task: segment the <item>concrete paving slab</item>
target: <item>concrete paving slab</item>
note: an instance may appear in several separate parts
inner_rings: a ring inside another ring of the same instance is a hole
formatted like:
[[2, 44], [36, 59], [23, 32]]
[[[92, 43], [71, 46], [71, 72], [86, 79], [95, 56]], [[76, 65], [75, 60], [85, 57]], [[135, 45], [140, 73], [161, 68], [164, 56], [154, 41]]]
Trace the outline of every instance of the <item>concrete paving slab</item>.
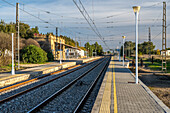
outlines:
[[[114, 80], [114, 75], [115, 73], [116, 94], [116, 96], [112, 90], [111, 93], [110, 99], [114, 98], [114, 100], [113, 102], [112, 100], [109, 108], [107, 107], [109, 110], [105, 110], [106, 112], [110, 110], [110, 112], [113, 113], [156, 113], [165, 113], [165, 112], [169, 113], [169, 111], [168, 109], [164, 109], [165, 107], [161, 105], [158, 98], [154, 98], [148, 91], [147, 86], [144, 86], [142, 82], [140, 80], [139, 84], [135, 84], [135, 78], [127, 68], [122, 66], [122, 62], [120, 62], [117, 60], [111, 60], [111, 62], [114, 62], [114, 66], [112, 67], [113, 63], [110, 63], [110, 64], [106, 73], [105, 77], [108, 76], [109, 73], [113, 73], [113, 77], [112, 77]], [[92, 110], [92, 113], [99, 113], [99, 109], [103, 106], [101, 106], [102, 101], [105, 101], [104, 94], [105, 94], [105, 90], [102, 90], [106, 88], [106, 87], [105, 83], [101, 83], [105, 85], [104, 86], [102, 85], [100, 91], [99, 89], [99, 94], [96, 100]], [[116, 97], [117, 103], [116, 101], [117, 106], [115, 108], [115, 95]], [[103, 82], [105, 82], [108, 80], [104, 79]], [[114, 71], [112, 71], [112, 68], [114, 67]], [[112, 85], [113, 90], [114, 89], [114, 85]], [[109, 104], [110, 102], [110, 101], [106, 100]], [[113, 81], [112, 79], [112, 84], [114, 84]]]

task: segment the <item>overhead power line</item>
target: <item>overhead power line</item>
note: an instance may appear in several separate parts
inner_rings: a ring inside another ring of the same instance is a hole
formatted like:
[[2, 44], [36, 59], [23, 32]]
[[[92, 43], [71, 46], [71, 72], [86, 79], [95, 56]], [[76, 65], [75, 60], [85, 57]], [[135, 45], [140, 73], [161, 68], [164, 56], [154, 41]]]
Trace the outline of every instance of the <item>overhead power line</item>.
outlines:
[[[47, 21], [40, 18], [24, 10], [20, 8], [18, 9], [28, 14], [29, 15], [30, 15], [40, 20], [45, 23], [49, 24], [49, 25], [53, 26], [57, 27], [56, 26]], [[5, 0], [1, 0], [4, 2], [14, 7], [16, 6], [10, 3]]]
[[[51, 14], [51, 15], [56, 15], [56, 16], [59, 16], [59, 14], [58, 13], [51, 12], [52, 11], [44, 10], [44, 9], [41, 9], [36, 7], [32, 7], [32, 6], [26, 6], [27, 7], [31, 8], [35, 10], [35, 9], [45, 13], [44, 12], [48, 14]], [[83, 19], [83, 18], [79, 18], [79, 17], [70, 17], [70, 16], [63, 16], [63, 15], [60, 15], [60, 17], [74, 18], [74, 19]], [[19, 1], [22, 5], [25, 6], [25, 3], [23, 3], [23, 2]], [[61, 13], [60, 14], [61, 14]]]
[[81, 0], [73, 0], [73, 1], [79, 10], [80, 12], [83, 16], [91, 28], [95, 33], [104, 43], [107, 48], [110, 49], [104, 40], [97, 27], [94, 22], [89, 15], [82, 3]]
[[[26, 11], [21, 8], [18, 9], [29, 15], [43, 22], [44, 23], [45, 23], [56, 28], [58, 26], [56, 26], [50, 22], [38, 17], [39, 16], [36, 16]], [[0, 0], [10, 5], [10, 6], [17, 7], [11, 3], [9, 3], [9, 2], [5, 0]], [[73, 35], [73, 32], [72, 34], [73, 31], [69, 32], [69, 31], [66, 33]], [[58, 28], [62, 31], [64, 30], [62, 28]], [[50, 27], [46, 27], [44, 28], [48, 28]], [[64, 32], [66, 32], [65, 30]], [[68, 30], [68, 29], [67, 28], [67, 30]]]

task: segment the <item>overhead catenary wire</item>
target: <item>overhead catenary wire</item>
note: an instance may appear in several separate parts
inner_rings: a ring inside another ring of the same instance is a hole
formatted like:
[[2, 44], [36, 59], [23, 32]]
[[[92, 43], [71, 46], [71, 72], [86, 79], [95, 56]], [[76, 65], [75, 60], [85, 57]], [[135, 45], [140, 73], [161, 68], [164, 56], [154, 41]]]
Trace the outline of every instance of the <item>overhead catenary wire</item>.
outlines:
[[[49, 24], [49, 25], [54, 27], [54, 28], [58, 27], [56, 26], [50, 22], [40, 18], [39, 17], [34, 15], [30, 13], [25, 10], [24, 10], [21, 8], [18, 9], [29, 15], [43, 22], [44, 23]], [[17, 7], [11, 3], [9, 3], [9, 2], [5, 0], [0, 0], [10, 5], [10, 6]], [[72, 32], [67, 31], [68, 34], [72, 34], [70, 35], [74, 36]], [[62, 29], [62, 28], [58, 28], [62, 30], [60, 31], [62, 31], [67, 32]], [[50, 27], [45, 27], [48, 28]], [[67, 30], [68, 30], [68, 29], [67, 28]]]
[[[30, 6], [26, 6], [27, 7], [38, 10], [44, 12], [48, 14], [59, 16], [60, 13], [56, 13], [46, 10], [39, 8]], [[70, 18], [79, 19], [79, 20], [84, 18], [76, 17], [72, 17], [60, 15], [60, 17], [65, 17]], [[25, 6], [25, 4], [26, 3], [24, 3], [20, 1], [19, 1], [21, 4]]]
[[[79, 0], [80, 6], [82, 7], [83, 11], [81, 10], [81, 8], [78, 6], [77, 2], [75, 0], [72, 1], [74, 2], [78, 9], [78, 8], [82, 15], [82, 14], [86, 21], [87, 21], [87, 23], [89, 24], [92, 29], [96, 34], [104, 42], [105, 45], [108, 49], [110, 49], [104, 40], [103, 40], [103, 38], [98, 30], [97, 26], [95, 24], [94, 22], [89, 15], [85, 8], [84, 8], [83, 4], [81, 3], [81, 0]], [[87, 15], [85, 16], [85, 14]], [[92, 24], [94, 25], [92, 26]], [[84, 14], [84, 13], [86, 13]], [[86, 16], [88, 16], [86, 17]], [[91, 24], [91, 23], [93, 23]]]

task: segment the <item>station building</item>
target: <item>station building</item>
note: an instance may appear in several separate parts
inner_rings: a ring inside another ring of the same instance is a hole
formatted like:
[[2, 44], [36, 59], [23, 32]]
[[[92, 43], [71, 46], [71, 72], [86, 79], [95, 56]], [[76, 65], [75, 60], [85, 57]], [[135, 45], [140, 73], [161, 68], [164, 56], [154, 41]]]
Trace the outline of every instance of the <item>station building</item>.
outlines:
[[79, 48], [74, 47], [67, 44], [65, 44], [65, 40], [64, 39], [60, 37], [56, 37], [55, 35], [49, 34], [48, 36], [44, 35], [34, 34], [34, 38], [39, 42], [40, 41], [48, 41], [50, 45], [50, 48], [54, 57], [54, 60], [60, 60], [60, 56], [62, 60], [65, 60], [71, 58], [86, 58], [87, 54], [85, 55], [86, 52], [83, 50]]

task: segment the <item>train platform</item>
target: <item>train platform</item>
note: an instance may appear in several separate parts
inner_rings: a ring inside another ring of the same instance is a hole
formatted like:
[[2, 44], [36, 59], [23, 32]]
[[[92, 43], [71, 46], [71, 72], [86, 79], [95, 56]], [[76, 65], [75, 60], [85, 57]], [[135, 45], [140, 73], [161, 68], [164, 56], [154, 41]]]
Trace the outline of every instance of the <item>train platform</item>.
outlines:
[[73, 66], [77, 64], [84, 63], [91, 60], [98, 59], [101, 57], [93, 57], [95, 58], [81, 59], [71, 59], [67, 61], [63, 61], [62, 65], [61, 63], [60, 65], [59, 62], [52, 62], [44, 64], [25, 64], [20, 66], [27, 67], [27, 69], [19, 70], [15, 72], [15, 75], [11, 75], [11, 73], [10, 72], [6, 73], [0, 73], [0, 88], [13, 84], [19, 82], [30, 79], [33, 77], [41, 75], [50, 73], [61, 69], [66, 68]]
[[[135, 84], [135, 78], [133, 73], [127, 68], [122, 66], [122, 62], [119, 62], [118, 59], [117, 59], [112, 57], [108, 68], [104, 78], [97, 97], [92, 110], [92, 113], [170, 113], [170, 111], [168, 107], [159, 99], [151, 91], [143, 82], [139, 80], [139, 84]], [[129, 62], [125, 62], [126, 66]]]

